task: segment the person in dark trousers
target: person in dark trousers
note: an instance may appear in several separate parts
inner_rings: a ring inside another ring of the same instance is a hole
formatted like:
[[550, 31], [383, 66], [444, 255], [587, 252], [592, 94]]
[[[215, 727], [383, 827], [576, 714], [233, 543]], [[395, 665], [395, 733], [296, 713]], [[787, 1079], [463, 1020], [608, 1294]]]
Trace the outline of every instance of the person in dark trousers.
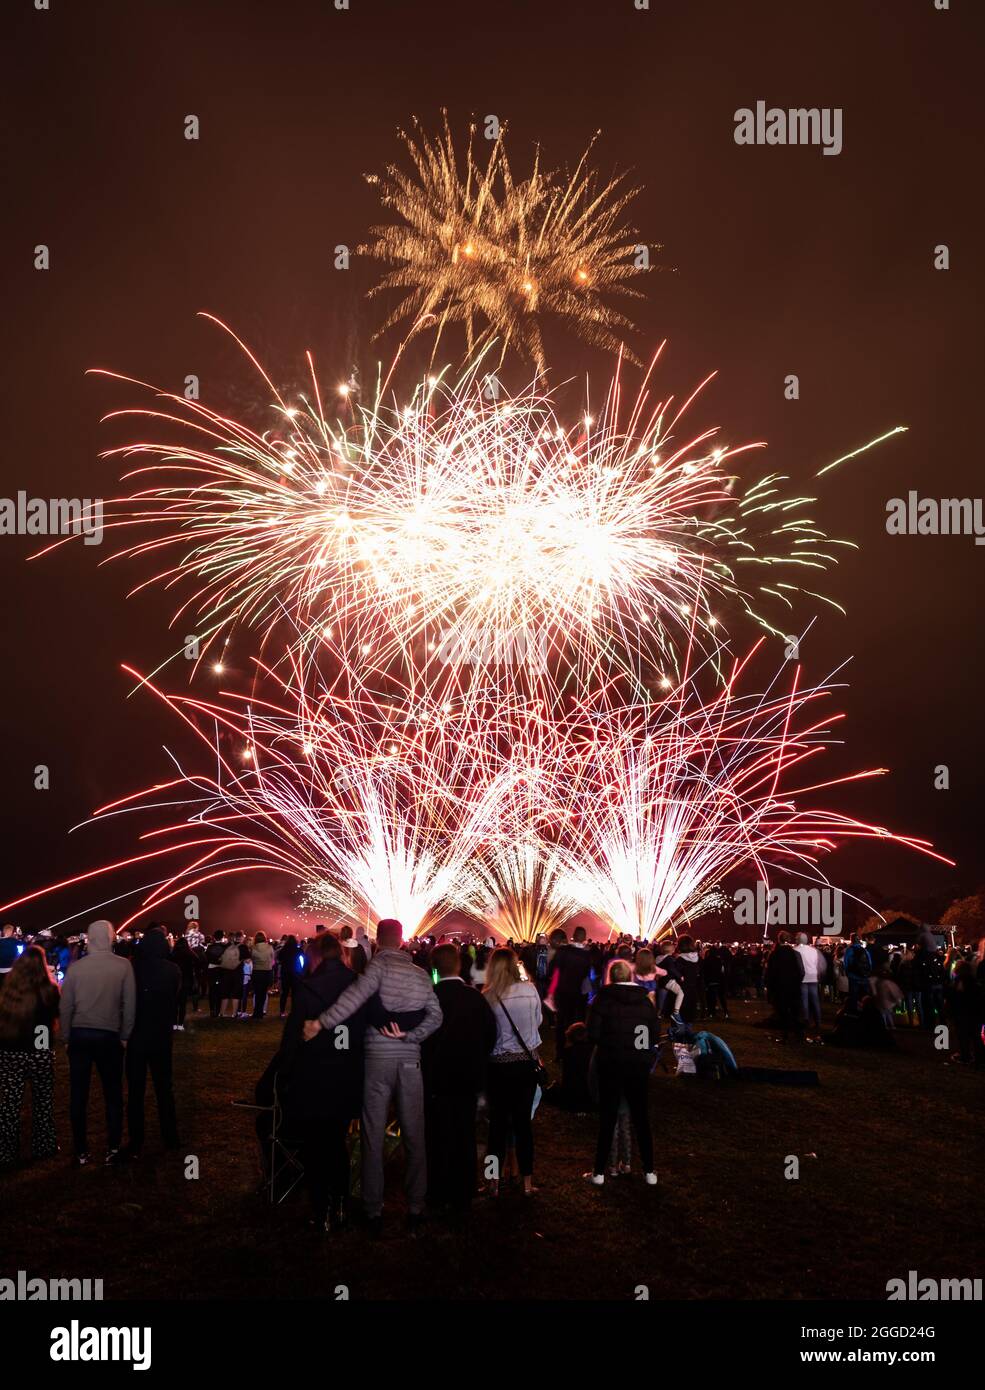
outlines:
[[223, 990], [222, 958], [227, 944], [222, 930], [216, 930], [213, 934], [213, 938], [206, 949], [207, 988], [210, 1018], [216, 1019], [220, 1018]]
[[267, 995], [273, 980], [274, 951], [263, 932], [257, 932], [252, 950], [252, 962], [253, 1020], [263, 1020], [265, 1013]]
[[450, 943], [437, 946], [431, 954], [431, 967], [439, 976], [434, 988], [442, 1011], [442, 1025], [420, 1046], [424, 1084], [429, 1204], [450, 1209], [454, 1217], [466, 1214], [475, 1194], [477, 1158], [476, 1137], [477, 1095], [485, 1086], [488, 1058], [497, 1038], [496, 1020], [485, 998], [461, 979], [461, 957], [458, 947]]
[[124, 1154], [133, 1159], [140, 1157], [145, 1137], [145, 1118], [144, 1103], [148, 1069], [154, 1086], [162, 1142], [165, 1149], [174, 1149], [179, 1145], [173, 1087], [173, 1033], [181, 984], [181, 972], [171, 959], [167, 939], [161, 930], [153, 930], [146, 933], [133, 959], [137, 994], [135, 1023], [126, 1055], [128, 1144]]
[[572, 943], [568, 944], [565, 932], [559, 928], [551, 937], [556, 949], [548, 971], [546, 999], [555, 1014], [555, 1057], [559, 1064], [563, 1054], [567, 1029], [574, 1023], [585, 1020], [588, 1002], [587, 983], [591, 965], [591, 957], [587, 945], [587, 931], [581, 925], [574, 930]]
[[280, 983], [279, 1006], [279, 1013], [282, 1020], [288, 1011], [288, 1001], [292, 997], [299, 975], [299, 961], [301, 953], [297, 940], [293, 935], [288, 935], [282, 943], [277, 956]]
[[183, 1032], [189, 997], [193, 998], [196, 1010], [198, 1001], [197, 982], [197, 961], [186, 937], [182, 936], [176, 941], [173, 952], [173, 960], [179, 971], [181, 979], [181, 985], [177, 1002], [176, 1027]]
[[340, 1231], [347, 1225], [350, 1163], [346, 1137], [350, 1121], [361, 1113], [364, 1068], [364, 1036], [367, 1023], [366, 1004], [346, 1019], [344, 1027], [321, 1032], [309, 1045], [303, 1042], [303, 1025], [328, 1010], [359, 977], [343, 962], [343, 951], [338, 941], [327, 932], [317, 934], [308, 941], [308, 971], [296, 981], [294, 1005], [284, 1028], [278, 1069], [280, 1098], [288, 1128], [301, 1137], [305, 1177], [315, 1226], [320, 1230]]
[[701, 967], [704, 985], [707, 1012], [709, 1019], [714, 1020], [716, 1016], [716, 1011], [720, 1008], [724, 1019], [728, 1020], [729, 1014], [726, 993], [726, 966], [727, 956], [724, 947], [707, 946], [701, 958]]
[[790, 943], [788, 932], [782, 931], [777, 934], [775, 946], [769, 957], [766, 967], [766, 982], [767, 996], [776, 1014], [782, 1033], [782, 1041], [787, 1042], [792, 1031], [798, 1038], [801, 1031], [801, 986], [804, 975], [804, 966], [802, 958]]
[[604, 1184], [606, 1163], [609, 1155], [621, 1100], [626, 1099], [647, 1184], [653, 1186], [657, 1183], [648, 1108], [648, 1089], [658, 1036], [658, 1022], [655, 1008], [646, 990], [634, 983], [630, 963], [618, 960], [610, 966], [609, 983], [601, 989], [592, 1004], [587, 1021], [588, 1038], [596, 1046], [596, 1070], [599, 1094], [599, 1127], [593, 1172], [588, 1176], [596, 1187]]
[[874, 974], [872, 955], [856, 933], [852, 938], [851, 944], [845, 952], [843, 963], [848, 983], [848, 1007], [851, 1012], [857, 1011], [860, 998], [871, 993], [870, 977]]
[[511, 1137], [525, 1196], [530, 1197], [537, 1191], [533, 1181], [534, 1159], [533, 1104], [540, 1081], [540, 1029], [542, 1021], [542, 1003], [535, 986], [523, 978], [519, 961], [511, 948], [497, 948], [489, 958], [484, 995], [493, 1011], [497, 1026], [497, 1039], [490, 1057], [487, 1081], [487, 1096], [489, 1108], [489, 1134], [486, 1158], [489, 1194], [499, 1197], [501, 1177], [505, 1176]]
[[38, 945], [26, 947], [4, 978], [0, 994], [0, 1170], [15, 1166], [18, 1160], [22, 1100], [25, 1086], [31, 1086], [31, 1159], [40, 1160], [54, 1156], [58, 1149], [54, 1117], [54, 1031], [58, 1016], [59, 990], [51, 975], [44, 952]]
[[106, 1163], [118, 1162], [123, 1129], [123, 1076], [124, 1050], [133, 1030], [136, 1004], [136, 986], [131, 963], [113, 952], [115, 932], [110, 922], [101, 919], [90, 926], [88, 933], [88, 954], [70, 965], [63, 984], [59, 1013], [61, 1035], [68, 1048], [70, 1083], [70, 1112], [76, 1163], [81, 1167], [91, 1162], [87, 1142], [87, 1112], [92, 1069], [95, 1065], [103, 1090], [106, 1113], [107, 1146]]
[[[441, 1026], [442, 1015], [429, 975], [413, 963], [409, 953], [401, 949], [403, 928], [397, 919], [382, 919], [377, 925], [377, 950], [368, 968], [342, 996], [316, 1019], [306, 1020], [302, 1031], [309, 1047], [323, 1029], [335, 1033], [339, 1025], [347, 1022], [364, 1004], [381, 1011], [380, 1022], [367, 1027], [364, 1040], [365, 1068], [360, 1132], [362, 1157], [362, 1202], [370, 1233], [375, 1239], [381, 1235], [384, 1192], [384, 1163], [386, 1126], [391, 1100], [396, 1105], [405, 1157], [404, 1183], [408, 1200], [407, 1226], [414, 1234], [422, 1223], [427, 1191], [426, 1146], [423, 1084], [419, 1045]], [[420, 1020], [407, 1028], [398, 1021], [401, 1015], [409, 1025], [411, 1015]]]
[[679, 1009], [680, 1015], [686, 1023], [693, 1022], [697, 1016], [702, 1002], [703, 992], [699, 954], [691, 937], [685, 936], [680, 938], [674, 958], [679, 980], [684, 992], [684, 998]]

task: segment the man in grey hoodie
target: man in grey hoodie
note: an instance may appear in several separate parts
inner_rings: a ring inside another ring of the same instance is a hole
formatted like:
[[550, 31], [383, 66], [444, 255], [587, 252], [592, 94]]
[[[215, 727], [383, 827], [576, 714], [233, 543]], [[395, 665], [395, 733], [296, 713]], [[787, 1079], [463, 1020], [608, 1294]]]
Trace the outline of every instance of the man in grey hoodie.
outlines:
[[83, 1166], [91, 1162], [87, 1146], [87, 1112], [92, 1066], [98, 1071], [104, 1095], [107, 1135], [106, 1163], [117, 1163], [122, 1139], [124, 1049], [134, 1027], [136, 1003], [136, 985], [130, 961], [114, 954], [115, 931], [110, 922], [102, 920], [90, 924], [87, 941], [88, 954], [69, 966], [62, 989], [59, 1011], [61, 1034], [68, 1047], [70, 1078], [70, 1117], [77, 1165]]
[[396, 1021], [381, 1028], [368, 1027], [365, 1034], [365, 1069], [361, 1125], [363, 1206], [373, 1235], [381, 1233], [384, 1178], [383, 1168], [385, 1127], [391, 1100], [395, 1101], [406, 1157], [405, 1186], [408, 1202], [408, 1225], [413, 1232], [423, 1217], [427, 1185], [425, 1121], [420, 1043], [440, 1028], [444, 1016], [427, 972], [414, 965], [409, 956], [400, 949], [403, 933], [400, 922], [384, 918], [377, 927], [377, 953], [362, 975], [346, 989], [333, 1006], [303, 1026], [306, 1042], [323, 1029], [335, 1029], [336, 1045], [344, 1045], [345, 1037], [340, 1025], [373, 997], [386, 1015], [423, 1013], [422, 1019], [405, 1033]]

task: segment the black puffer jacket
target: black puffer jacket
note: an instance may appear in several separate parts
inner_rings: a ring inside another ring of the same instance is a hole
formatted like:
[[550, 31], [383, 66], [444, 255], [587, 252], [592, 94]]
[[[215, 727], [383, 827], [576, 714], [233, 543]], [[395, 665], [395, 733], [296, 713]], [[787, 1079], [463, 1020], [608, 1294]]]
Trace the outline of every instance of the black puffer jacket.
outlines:
[[658, 1037], [658, 1021], [656, 1011], [646, 990], [636, 984], [609, 984], [602, 988], [591, 1005], [587, 1021], [588, 1038], [596, 1045], [599, 1064], [616, 1064], [649, 1072], [654, 1060], [653, 1051]]

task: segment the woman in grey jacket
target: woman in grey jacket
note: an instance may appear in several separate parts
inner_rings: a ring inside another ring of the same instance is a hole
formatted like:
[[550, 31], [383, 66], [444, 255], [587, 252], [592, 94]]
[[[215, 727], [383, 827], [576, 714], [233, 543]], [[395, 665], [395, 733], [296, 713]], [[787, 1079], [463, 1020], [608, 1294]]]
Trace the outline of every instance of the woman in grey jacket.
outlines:
[[487, 1078], [487, 1096], [490, 1114], [488, 1155], [495, 1156], [497, 1166], [489, 1180], [489, 1191], [494, 1197], [499, 1195], [499, 1179], [505, 1165], [509, 1135], [512, 1131], [525, 1197], [534, 1193], [533, 1174], [534, 1150], [532, 1116], [537, 1080], [536, 1072], [542, 1017], [541, 1001], [536, 986], [524, 980], [516, 953], [507, 947], [494, 950], [488, 961], [484, 994], [493, 1011], [497, 1026], [497, 1039], [490, 1057]]

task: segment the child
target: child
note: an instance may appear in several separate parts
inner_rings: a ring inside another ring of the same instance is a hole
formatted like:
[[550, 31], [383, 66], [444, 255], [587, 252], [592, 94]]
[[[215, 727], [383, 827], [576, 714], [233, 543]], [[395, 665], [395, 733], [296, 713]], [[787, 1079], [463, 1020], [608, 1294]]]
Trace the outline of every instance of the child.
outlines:
[[646, 989], [648, 993], [655, 996], [659, 987], [673, 998], [672, 1020], [679, 1023], [680, 1010], [684, 997], [684, 992], [680, 983], [666, 970], [656, 966], [654, 954], [650, 949], [644, 948], [637, 953], [634, 968], [634, 982]]

